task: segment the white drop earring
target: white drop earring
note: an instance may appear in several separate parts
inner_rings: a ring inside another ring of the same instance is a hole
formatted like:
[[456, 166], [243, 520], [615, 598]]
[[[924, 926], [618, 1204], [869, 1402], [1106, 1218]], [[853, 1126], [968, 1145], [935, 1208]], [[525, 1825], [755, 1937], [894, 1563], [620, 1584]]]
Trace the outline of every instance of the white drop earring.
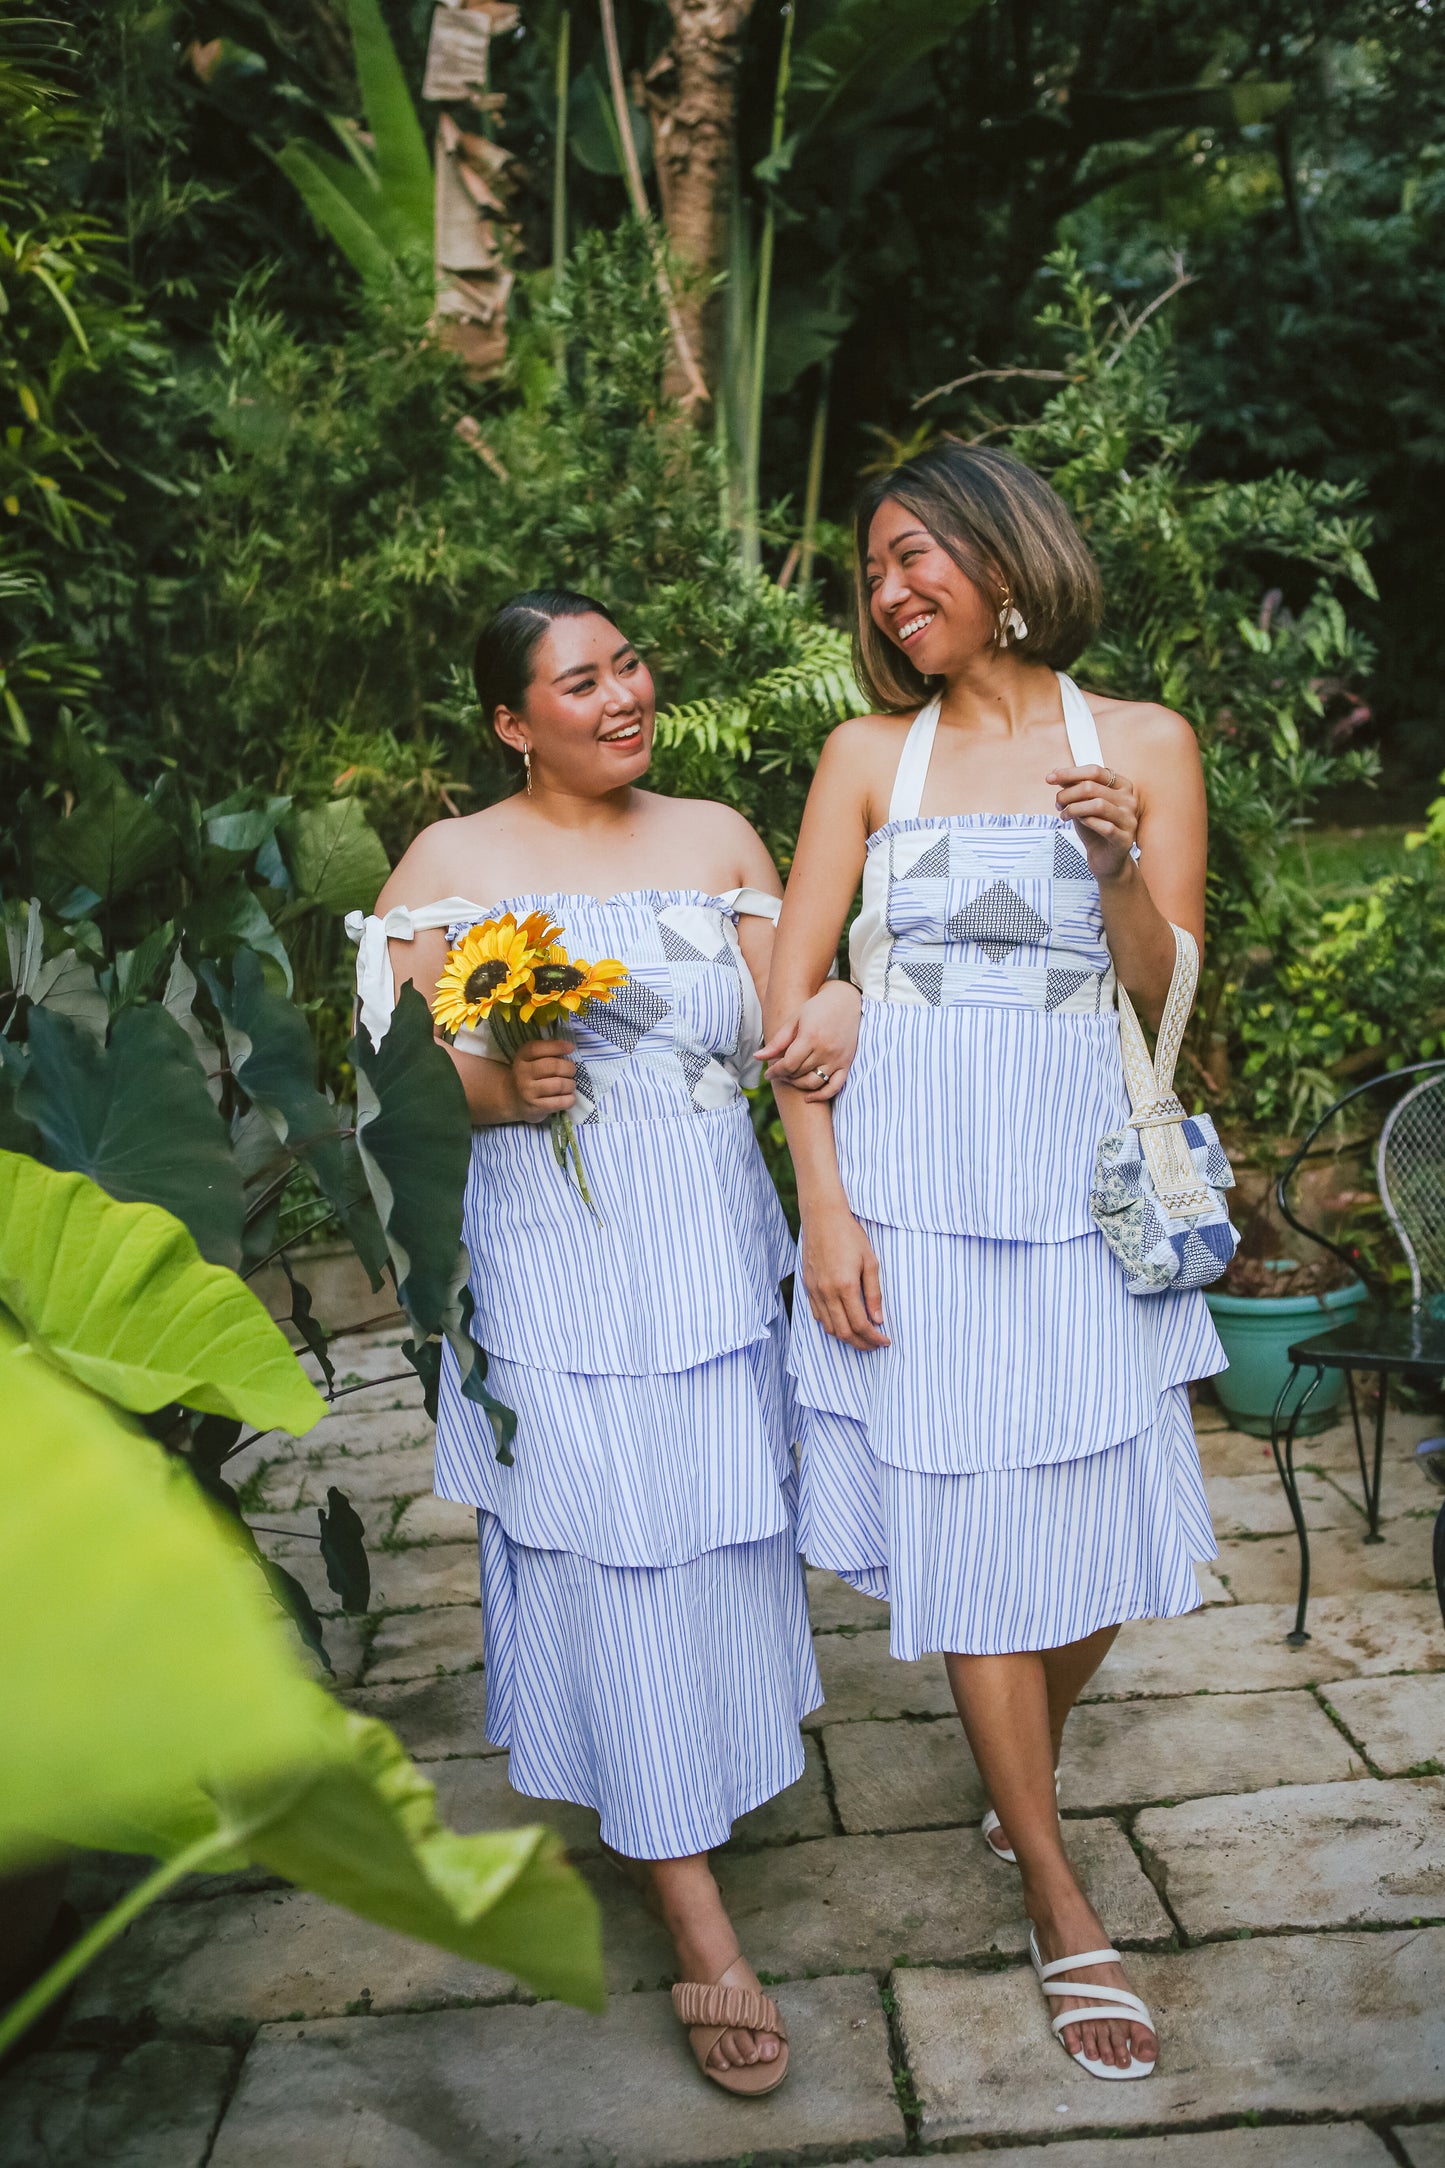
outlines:
[[1024, 640], [1028, 634], [1028, 626], [1020, 611], [1012, 602], [1010, 591], [1005, 587], [1002, 604], [997, 618], [1000, 644], [1005, 646], [1011, 641], [1016, 642]]
[[532, 765], [529, 747], [523, 746], [523, 753], [525, 772], [525, 786], [527, 795], [531, 796], [533, 792]]

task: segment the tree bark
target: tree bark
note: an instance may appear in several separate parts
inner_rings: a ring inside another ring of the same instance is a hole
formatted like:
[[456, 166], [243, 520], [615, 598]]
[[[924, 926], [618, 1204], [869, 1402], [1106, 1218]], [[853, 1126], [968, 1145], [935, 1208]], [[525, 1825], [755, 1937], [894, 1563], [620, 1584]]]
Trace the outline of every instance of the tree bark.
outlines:
[[710, 387], [715, 387], [721, 354], [723, 311], [721, 296], [712, 289], [727, 260], [729, 215], [735, 168], [738, 72], [742, 37], [755, 0], [667, 0], [674, 30], [670, 52], [649, 73], [647, 92], [663, 218], [671, 248], [683, 277], [677, 305], [688, 340]]

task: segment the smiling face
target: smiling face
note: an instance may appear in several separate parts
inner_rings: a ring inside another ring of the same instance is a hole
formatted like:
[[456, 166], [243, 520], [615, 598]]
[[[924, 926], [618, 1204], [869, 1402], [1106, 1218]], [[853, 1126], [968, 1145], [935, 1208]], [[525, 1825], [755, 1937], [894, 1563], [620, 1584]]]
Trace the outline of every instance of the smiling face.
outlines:
[[498, 736], [517, 751], [530, 751], [534, 783], [586, 797], [600, 796], [636, 782], [650, 765], [655, 719], [655, 693], [651, 675], [633, 647], [606, 617], [590, 614], [554, 619], [530, 655], [531, 680], [521, 709], [498, 706], [494, 719]]
[[996, 645], [997, 616], [1001, 595], [987, 591], [961, 569], [914, 512], [887, 498], [870, 521], [865, 575], [870, 615], [882, 635], [903, 652], [921, 675], [950, 677]]

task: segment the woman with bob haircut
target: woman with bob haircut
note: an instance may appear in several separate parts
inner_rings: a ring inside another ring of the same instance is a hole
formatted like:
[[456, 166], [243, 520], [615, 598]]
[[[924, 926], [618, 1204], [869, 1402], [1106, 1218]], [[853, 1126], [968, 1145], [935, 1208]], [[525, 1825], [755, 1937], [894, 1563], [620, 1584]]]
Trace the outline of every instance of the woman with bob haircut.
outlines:
[[[782, 883], [758, 834], [729, 806], [664, 797], [639, 787], [652, 757], [656, 695], [645, 663], [602, 605], [565, 589], [519, 594], [492, 617], [477, 639], [474, 674], [483, 716], [516, 759], [524, 787], [495, 805], [427, 828], [408, 849], [360, 934], [361, 1020], [378, 1042], [406, 979], [432, 1002], [449, 943], [486, 919], [544, 913], [573, 957], [620, 960], [627, 978], [607, 1000], [583, 1000], [565, 1036], [525, 1043], [508, 1065], [482, 1024], [449, 1046], [475, 1125], [464, 1220], [477, 1339], [489, 1353], [488, 1389], [518, 1415], [511, 1466], [499, 1465], [487, 1416], [461, 1392], [456, 1361], [444, 1351], [437, 1424], [436, 1493], [477, 1508], [489, 1740], [508, 1749], [515, 1790], [596, 1809], [604, 1846], [645, 1875], [678, 1950], [676, 2007], [705, 2076], [735, 2094], [771, 2092], [788, 2068], [785, 2023], [741, 1953], [706, 1857], [739, 1818], [797, 1780], [804, 1769], [800, 1719], [821, 1701], [796, 1538], [792, 1419], [780, 1283], [793, 1267], [787, 1227], [754, 1137], [745, 1087], [757, 1080], [765, 986]], [[769, 1053], [806, 1097], [838, 1087], [856, 1041], [857, 994], [835, 985]], [[571, 1110], [596, 1213], [554, 1159], [547, 1119]]]
[[891, 1605], [891, 1653], [904, 1660], [942, 1651], [957, 1708], [992, 1804], [981, 1833], [997, 1860], [1018, 1863], [1040, 1982], [1066, 2050], [1096, 2078], [1147, 2077], [1158, 2040], [1066, 1857], [1055, 1797], [1064, 1720], [1125, 1619], [1179, 1615], [1200, 1602], [1193, 1562], [1215, 1556], [1186, 1383], [1225, 1366], [1201, 1293], [1134, 1296], [1088, 1210], [1096, 1144], [1130, 1117], [1114, 1002], [1116, 979], [1156, 1023], [1175, 968], [1173, 923], [1203, 935], [1207, 819], [1200, 758], [1186, 722], [1154, 704], [1082, 694], [1063, 672], [1095, 634], [1102, 608], [1097, 570], [1059, 496], [1014, 457], [946, 440], [868, 486], [857, 511], [858, 675], [879, 711], [840, 726], [826, 743], [807, 805], [770, 978], [769, 1020], [786, 1019], [821, 984], [861, 877], [863, 907], [850, 935], [852, 973], [865, 998], [856, 1057], [833, 1105], [778, 1091], [797, 1172], [803, 1235], [791, 1362], [803, 1415], [800, 1538], [808, 1558]]

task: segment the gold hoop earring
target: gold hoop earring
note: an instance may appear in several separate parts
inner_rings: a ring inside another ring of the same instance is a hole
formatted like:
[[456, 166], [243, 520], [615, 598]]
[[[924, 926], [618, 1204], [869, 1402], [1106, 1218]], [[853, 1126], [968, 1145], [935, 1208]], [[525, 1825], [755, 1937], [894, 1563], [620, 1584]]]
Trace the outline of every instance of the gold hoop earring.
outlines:
[[525, 783], [526, 793], [529, 797], [533, 795], [532, 762], [531, 764], [530, 748], [523, 746], [523, 753], [525, 772]]

